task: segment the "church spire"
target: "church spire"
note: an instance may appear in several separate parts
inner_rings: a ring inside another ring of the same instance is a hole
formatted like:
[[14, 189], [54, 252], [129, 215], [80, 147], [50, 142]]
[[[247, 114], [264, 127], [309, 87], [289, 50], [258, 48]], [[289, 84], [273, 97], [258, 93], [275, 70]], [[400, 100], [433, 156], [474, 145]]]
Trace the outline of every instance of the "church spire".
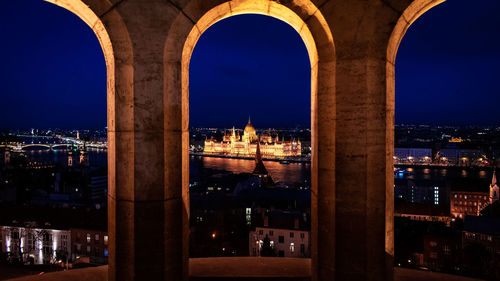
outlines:
[[262, 176], [266, 178], [268, 177], [268, 172], [262, 160], [262, 158], [260, 148], [260, 137], [257, 142], [257, 146], [256, 150], [255, 159], [256, 164], [253, 174], [262, 177]]
[[496, 168], [494, 165], [493, 170], [493, 172], [492, 181], [490, 185], [490, 204], [491, 204], [500, 199], [500, 189], [497, 183], [496, 176]]
[[491, 185], [493, 186], [497, 184], [496, 175], [496, 169], [494, 166], [493, 171], [493, 173]]

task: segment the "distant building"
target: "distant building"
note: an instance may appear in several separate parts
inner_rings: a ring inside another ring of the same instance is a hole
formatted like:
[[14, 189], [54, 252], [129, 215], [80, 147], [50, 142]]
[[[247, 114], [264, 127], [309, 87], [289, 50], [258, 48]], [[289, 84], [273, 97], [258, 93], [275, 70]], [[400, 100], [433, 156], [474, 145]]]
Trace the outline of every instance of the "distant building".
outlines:
[[10, 150], [7, 148], [0, 148], [0, 166], [4, 165], [8, 165], [10, 162]]
[[90, 187], [91, 199], [95, 201], [105, 201], [107, 197], [108, 177], [106, 176], [92, 176], [90, 180]]
[[397, 202], [395, 205], [395, 209], [394, 213], [395, 217], [400, 217], [407, 218], [413, 221], [438, 222], [442, 222], [446, 224], [446, 225], [450, 225], [451, 221], [449, 210], [447, 206], [443, 206], [424, 204], [414, 204], [406, 202]]
[[496, 175], [494, 169], [491, 183], [489, 186], [489, 191], [480, 192], [474, 191], [451, 191], [450, 212], [453, 218], [458, 218], [462, 219], [468, 216], [479, 216], [484, 209], [498, 200], [500, 195], [499, 192], [499, 188], [496, 181]]
[[435, 271], [450, 271], [454, 269], [455, 265], [459, 263], [460, 252], [461, 248], [460, 241], [460, 234], [449, 228], [439, 230], [434, 233], [429, 233], [424, 236], [424, 266], [425, 266]]
[[452, 217], [457, 218], [463, 219], [468, 215], [474, 216], [478, 216], [481, 210], [489, 204], [488, 192], [457, 191], [452, 191], [451, 193], [450, 212]]
[[495, 167], [493, 171], [492, 181], [490, 185], [489, 203], [492, 204], [497, 201], [498, 201], [500, 196], [499, 187], [497, 183], [495, 170], [497, 169]]
[[305, 230], [293, 229], [287, 229], [264, 227], [257, 227], [254, 231], [250, 231], [249, 236], [250, 245], [249, 246], [250, 256], [260, 256], [263, 245], [263, 242], [266, 236], [270, 241], [271, 247], [274, 251], [276, 256], [281, 257], [294, 257], [305, 258], [310, 257], [310, 232]]
[[439, 205], [443, 206], [449, 203], [450, 188], [447, 186], [445, 181], [441, 181], [426, 179], [417, 179], [395, 178], [394, 183], [394, 193], [396, 200], [400, 200], [412, 203], [435, 205]]
[[16, 222], [9, 226], [0, 226], [2, 246], [2, 252], [6, 252], [10, 260], [22, 260], [26, 263], [41, 264], [55, 263], [59, 259], [63, 261], [71, 256], [71, 232], [67, 230], [51, 229], [49, 225], [42, 227], [37, 226], [34, 224], [26, 223], [25, 226], [19, 226]]
[[[463, 266], [467, 271], [478, 276], [484, 277], [490, 280], [500, 280], [500, 220], [497, 212], [497, 216], [490, 217], [486, 216], [466, 216], [464, 223], [464, 229], [462, 234]], [[498, 205], [497, 202], [492, 205]], [[496, 208], [498, 212], [498, 206]]]
[[261, 256], [266, 236], [270, 241], [270, 246], [275, 257], [289, 257], [306, 258], [310, 257], [310, 228], [306, 214], [294, 212], [288, 212], [276, 210], [270, 212], [263, 210], [257, 210], [257, 214], [261, 214], [262, 220], [255, 229], [249, 232], [249, 256]]
[[432, 161], [432, 148], [394, 148], [394, 164], [411, 164], [415, 163], [422, 164], [430, 164]]
[[72, 167], [73, 165], [73, 152], [71, 149], [68, 153], [68, 160], [67, 165], [68, 167]]
[[249, 119], [248, 123], [244, 129], [243, 137], [233, 128], [230, 134], [225, 134], [220, 142], [212, 138], [205, 140], [203, 153], [207, 155], [215, 155], [241, 157], [255, 157], [257, 149], [257, 143], [260, 143], [260, 147], [261, 153], [264, 158], [279, 158], [295, 156], [301, 156], [301, 144], [300, 140], [291, 139], [286, 141], [283, 137], [280, 141], [279, 135], [273, 136], [269, 133], [258, 136], [255, 129]]
[[109, 245], [108, 247], [109, 239], [107, 232], [95, 230], [72, 228], [71, 231], [72, 259], [74, 263], [83, 262], [83, 263], [104, 264], [108, 264]]
[[481, 166], [485, 165], [487, 162], [480, 150], [472, 149], [447, 148], [444, 148], [439, 150], [438, 155], [438, 159], [439, 163], [444, 164], [464, 166], [478, 165]]

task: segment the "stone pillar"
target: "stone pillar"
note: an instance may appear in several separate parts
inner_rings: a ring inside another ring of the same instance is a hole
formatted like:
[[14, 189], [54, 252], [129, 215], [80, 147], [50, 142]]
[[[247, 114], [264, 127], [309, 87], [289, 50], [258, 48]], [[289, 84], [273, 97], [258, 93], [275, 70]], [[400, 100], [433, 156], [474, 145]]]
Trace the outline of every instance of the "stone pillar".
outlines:
[[[335, 203], [330, 205], [335, 209], [335, 281], [360, 280], [392, 280], [393, 276], [393, 221], [392, 162], [388, 164], [388, 159], [392, 156], [394, 116], [394, 101], [387, 96], [387, 81], [386, 62], [387, 44], [394, 25], [409, 1], [369, 1], [353, 0], [326, 3], [320, 8], [332, 30], [336, 49], [336, 82], [335, 171]], [[388, 235], [392, 239], [386, 242]]]
[[[173, 21], [179, 12], [174, 6], [166, 1], [148, 1], [127, 0], [116, 2], [101, 14], [101, 19], [109, 30], [116, 61], [116, 92], [115, 97], [107, 101], [115, 104], [116, 111], [108, 111], [109, 167], [109, 232], [110, 242], [109, 281], [121, 280], [181, 280], [186, 277], [187, 261], [184, 256], [183, 221], [184, 217], [181, 182], [182, 169], [181, 162], [181, 106], [180, 99], [165, 94], [164, 47], [167, 35]], [[120, 23], [121, 32], [117, 32], [116, 21]], [[122, 40], [128, 42], [127, 48], [123, 48]]]

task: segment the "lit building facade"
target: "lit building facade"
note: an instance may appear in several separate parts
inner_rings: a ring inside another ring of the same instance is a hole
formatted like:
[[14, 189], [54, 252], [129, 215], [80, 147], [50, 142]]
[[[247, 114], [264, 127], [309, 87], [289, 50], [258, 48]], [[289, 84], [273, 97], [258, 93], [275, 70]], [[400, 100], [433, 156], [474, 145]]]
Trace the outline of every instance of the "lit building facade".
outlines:
[[489, 204], [489, 198], [487, 192], [481, 192], [459, 191], [452, 191], [451, 193], [450, 212], [452, 217], [457, 218], [463, 219], [467, 215], [478, 216], [481, 210]]
[[234, 157], [255, 157], [257, 149], [257, 144], [260, 140], [260, 151], [263, 158], [279, 158], [301, 156], [301, 144], [300, 140], [290, 139], [292, 140], [279, 139], [279, 135], [273, 136], [269, 133], [258, 136], [255, 129], [249, 119], [248, 123], [244, 129], [244, 132], [242, 136], [233, 128], [230, 134], [224, 134], [222, 141], [218, 141], [212, 138], [205, 140], [203, 153], [207, 155], [236, 156]]
[[263, 246], [263, 242], [266, 237], [270, 240], [270, 245], [277, 257], [286, 257], [305, 258], [310, 257], [310, 232], [305, 230], [293, 229], [286, 229], [263, 227], [256, 227], [255, 231], [250, 231], [249, 236], [249, 250], [250, 256], [259, 256]]
[[71, 232], [68, 230], [60, 230], [44, 228], [12, 226], [0, 226], [2, 246], [2, 252], [8, 253], [11, 259], [15, 259], [19, 260], [21, 257], [24, 262], [29, 262], [35, 264], [42, 264], [55, 263], [59, 259], [71, 256]]
[[454, 191], [451, 193], [450, 208], [450, 212], [453, 218], [465, 218], [466, 215], [479, 216], [481, 211], [487, 206], [499, 200], [500, 195], [499, 192], [499, 186], [497, 185], [495, 169], [493, 172], [492, 181], [489, 187], [489, 192], [481, 192], [459, 191]]
[[489, 203], [492, 204], [500, 199], [500, 191], [499, 187], [497, 183], [496, 176], [496, 169], [494, 168], [492, 179], [492, 181], [490, 185]]

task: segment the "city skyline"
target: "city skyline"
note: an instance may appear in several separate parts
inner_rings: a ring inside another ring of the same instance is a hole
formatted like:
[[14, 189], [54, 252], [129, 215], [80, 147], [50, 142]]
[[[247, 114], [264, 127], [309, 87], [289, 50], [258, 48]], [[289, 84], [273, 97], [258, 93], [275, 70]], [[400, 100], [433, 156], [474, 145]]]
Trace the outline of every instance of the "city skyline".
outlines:
[[[70, 128], [102, 128], [106, 126], [106, 83], [104, 59], [97, 39], [89, 27], [74, 15], [52, 4], [36, 0], [8, 2], [1, 12], [0, 23], [5, 27], [5, 37], [13, 39], [0, 46], [4, 58], [0, 81], [4, 87], [1, 96], [5, 106], [0, 114], [0, 128], [46, 128], [51, 127]], [[198, 42], [191, 62], [191, 125], [195, 127], [209, 126], [229, 127], [237, 120], [244, 120], [251, 114], [258, 127], [309, 127], [310, 118], [309, 79], [309, 64], [305, 48], [297, 33], [285, 23], [270, 17], [254, 15], [243, 15], [225, 19], [206, 31]], [[472, 7], [464, 0], [444, 2], [426, 13], [411, 26], [400, 45], [396, 65], [396, 123], [464, 125], [477, 124], [498, 125], [495, 116], [496, 106], [500, 101], [499, 86], [495, 79], [499, 71], [496, 67], [500, 62], [500, 39], [493, 35], [500, 23], [494, 15], [500, 8], [500, 4], [492, 0], [482, 0]], [[17, 17], [22, 12], [26, 17]]]

